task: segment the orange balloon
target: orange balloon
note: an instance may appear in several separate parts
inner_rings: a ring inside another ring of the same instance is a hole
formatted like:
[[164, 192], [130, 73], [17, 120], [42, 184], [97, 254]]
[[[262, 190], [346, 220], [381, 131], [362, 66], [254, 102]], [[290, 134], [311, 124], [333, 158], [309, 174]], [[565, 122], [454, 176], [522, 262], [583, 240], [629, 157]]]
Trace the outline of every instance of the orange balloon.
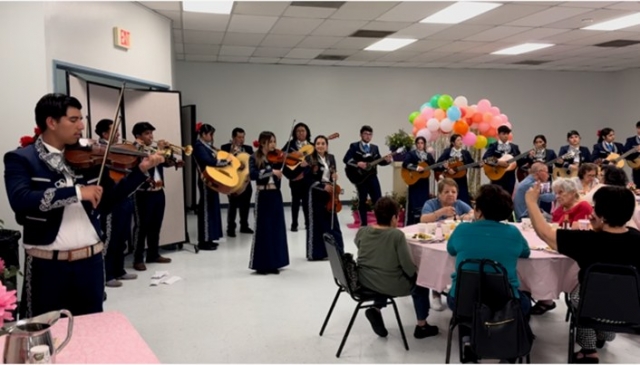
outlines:
[[490, 137], [497, 137], [497, 132], [496, 128], [490, 127], [485, 134], [485, 136]]
[[469, 130], [469, 125], [465, 122], [461, 120], [460, 120], [456, 122], [455, 121], [453, 128], [454, 133], [458, 134], [462, 136], [466, 135]]
[[[434, 112], [434, 116], [438, 121], [442, 121], [446, 116], [446, 114], [444, 110], [440, 109], [436, 109]], [[414, 123], [415, 125], [415, 120]]]
[[426, 128], [426, 126], [427, 120], [425, 116], [421, 114], [422, 115], [420, 115], [414, 119], [413, 126], [419, 130], [425, 128]]
[[480, 113], [474, 113], [472, 116], [471, 121], [472, 119], [472, 123], [479, 123], [483, 122], [483, 115]]
[[413, 129], [412, 133], [414, 136], [414, 138], [417, 134], [419, 130], [419, 129], [414, 126]]
[[[488, 112], [483, 114], [483, 121], [489, 123], [492, 121], [494, 116], [490, 113]], [[414, 122], [415, 124], [415, 121]]]

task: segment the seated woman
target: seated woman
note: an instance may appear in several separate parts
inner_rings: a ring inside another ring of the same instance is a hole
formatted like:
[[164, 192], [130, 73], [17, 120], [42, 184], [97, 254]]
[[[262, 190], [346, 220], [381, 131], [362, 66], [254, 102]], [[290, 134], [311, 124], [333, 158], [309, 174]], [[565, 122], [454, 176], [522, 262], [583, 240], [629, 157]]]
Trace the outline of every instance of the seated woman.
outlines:
[[[635, 208], [635, 201], [633, 193], [624, 187], [606, 186], [599, 189], [593, 196], [594, 204], [594, 213], [589, 217], [593, 230], [584, 231], [576, 230], [556, 230], [550, 227], [538, 212], [534, 212], [530, 217], [536, 234], [552, 248], [576, 261], [580, 267], [579, 282], [583, 281], [584, 271], [590, 266], [596, 263], [630, 265], [640, 268], [640, 257], [637, 253], [637, 247], [640, 240], [640, 233], [636, 229], [625, 227], [625, 223], [631, 219]], [[574, 363], [599, 363], [596, 347], [604, 346], [605, 341], [611, 341], [616, 337], [614, 333], [595, 331], [591, 329], [578, 327], [577, 332], [577, 343], [581, 346], [581, 350], [574, 354]], [[526, 199], [527, 205], [536, 206], [540, 187], [534, 186], [527, 192]], [[579, 287], [570, 296], [574, 306], [579, 302]], [[603, 242], [607, 244], [607, 249], [602, 249]]]
[[560, 224], [568, 223], [570, 227], [577, 220], [587, 219], [592, 212], [591, 204], [580, 200], [580, 196], [578, 191], [578, 187], [572, 179], [558, 178], [552, 183], [552, 189], [556, 196], [557, 207], [552, 213], [552, 222]]
[[[620, 169], [613, 165], [607, 165], [602, 168], [600, 172], [602, 176], [602, 184], [600, 184], [593, 189], [587, 194], [582, 198], [593, 207], [593, 197], [596, 192], [602, 187], [607, 186], [615, 186], [626, 187], [628, 183], [628, 178], [624, 170]], [[627, 227], [638, 229], [638, 227], [633, 218], [626, 223]]]
[[[482, 185], [476, 199], [475, 216], [475, 221], [471, 223], [462, 223], [454, 230], [447, 244], [447, 250], [449, 254], [456, 257], [456, 269], [461, 262], [468, 259], [488, 259], [499, 262], [507, 271], [509, 281], [514, 291], [515, 296], [520, 299], [523, 315], [527, 316], [531, 307], [530, 298], [518, 289], [520, 285], [516, 269], [518, 258], [528, 258], [530, 254], [530, 249], [527, 242], [518, 228], [512, 225], [500, 222], [510, 217], [513, 211], [513, 204], [510, 194], [500, 186], [492, 184]], [[452, 286], [447, 300], [449, 307], [453, 310], [455, 303], [456, 271], [452, 275]], [[469, 343], [470, 330], [462, 325], [458, 330], [467, 332], [460, 332], [465, 343]], [[529, 206], [529, 209], [541, 214], [536, 201], [535, 208]], [[470, 351], [465, 349], [465, 360], [469, 361]]]
[[388, 197], [383, 197], [375, 204], [374, 211], [377, 221], [376, 225], [361, 228], [356, 235], [355, 242], [358, 249], [357, 257], [359, 276], [359, 281], [363, 287], [381, 294], [380, 298], [375, 301], [373, 307], [366, 310], [365, 314], [376, 334], [382, 337], [386, 337], [388, 333], [385, 327], [380, 310], [385, 307], [387, 300], [385, 296], [391, 296], [395, 297], [411, 295], [413, 300], [417, 318], [417, 323], [414, 333], [414, 338], [423, 338], [438, 335], [438, 327], [430, 325], [426, 321], [429, 311], [429, 289], [416, 285], [417, 273], [403, 232], [397, 229], [399, 207], [395, 201]]
[[445, 178], [438, 182], [438, 197], [426, 201], [423, 207], [420, 222], [425, 223], [440, 221], [447, 219], [459, 218], [463, 220], [468, 220], [473, 218], [473, 211], [471, 207], [462, 201], [457, 199], [458, 193], [458, 185], [453, 179]]
[[579, 195], [583, 196], [587, 194], [595, 188], [599, 183], [597, 178], [598, 172], [598, 166], [592, 163], [585, 163], [580, 166], [578, 172], [578, 176], [574, 178], [574, 182], [575, 182], [579, 190]]

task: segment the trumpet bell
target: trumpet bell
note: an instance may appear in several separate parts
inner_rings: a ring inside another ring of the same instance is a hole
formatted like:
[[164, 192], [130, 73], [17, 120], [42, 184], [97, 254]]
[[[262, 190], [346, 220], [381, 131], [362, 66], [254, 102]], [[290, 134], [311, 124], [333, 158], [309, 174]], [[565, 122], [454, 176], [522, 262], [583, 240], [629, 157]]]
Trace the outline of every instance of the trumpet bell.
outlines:
[[188, 145], [184, 147], [184, 153], [186, 156], [190, 156], [191, 155], [193, 151], [193, 147], [190, 145]]

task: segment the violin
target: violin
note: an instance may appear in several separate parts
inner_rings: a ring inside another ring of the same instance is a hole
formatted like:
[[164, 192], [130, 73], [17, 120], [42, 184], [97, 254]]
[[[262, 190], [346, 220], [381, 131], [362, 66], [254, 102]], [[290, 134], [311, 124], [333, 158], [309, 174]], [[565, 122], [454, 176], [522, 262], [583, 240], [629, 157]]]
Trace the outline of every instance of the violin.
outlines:
[[75, 145], [65, 148], [64, 156], [68, 164], [77, 169], [89, 169], [95, 167], [99, 167], [104, 163], [109, 164], [109, 176], [117, 183], [130, 172], [132, 168], [136, 167], [141, 161], [141, 159], [150, 155], [149, 153], [139, 151], [136, 147], [130, 144], [112, 144], [108, 154], [105, 153], [107, 146], [98, 143], [92, 140], [81, 140]]
[[[340, 200], [340, 194], [342, 191], [342, 189], [335, 180], [332, 184], [332, 190], [329, 194], [329, 199], [326, 205], [327, 212], [334, 212], [339, 213], [342, 208], [342, 204]], [[332, 166], [331, 171], [332, 176], [335, 172], [335, 169]]]
[[274, 149], [273, 151], [269, 151], [267, 154], [267, 160], [272, 164], [280, 164], [284, 163], [285, 159], [285, 155], [283, 151], [279, 149]]

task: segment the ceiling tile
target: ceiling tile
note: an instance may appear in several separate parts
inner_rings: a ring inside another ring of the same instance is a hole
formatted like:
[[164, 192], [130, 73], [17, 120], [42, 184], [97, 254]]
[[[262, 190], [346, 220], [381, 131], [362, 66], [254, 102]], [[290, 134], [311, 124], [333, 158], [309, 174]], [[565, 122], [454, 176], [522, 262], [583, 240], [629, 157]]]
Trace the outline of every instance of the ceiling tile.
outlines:
[[[545, 40], [555, 44], [564, 44], [571, 41], [579, 39], [584, 38], [590, 37], [597, 33], [594, 31], [582, 30], [572, 30], [567, 32], [558, 34], [557, 35], [547, 36]], [[545, 28], [537, 28], [540, 29], [547, 29]]]
[[186, 54], [185, 57], [185, 61], [198, 62], [215, 62], [217, 58], [216, 56], [212, 55], [196, 55]]
[[178, 12], [182, 10], [181, 3], [180, 1], [141, 1], [137, 3], [154, 10], [161, 10], [178, 11]]
[[394, 62], [405, 61], [413, 58], [419, 54], [421, 53], [417, 52], [395, 51], [390, 53], [389, 53], [377, 59], [378, 61], [387, 62]]
[[511, 4], [506, 4], [468, 20], [463, 23], [465, 24], [488, 25], [499, 25], [514, 21], [547, 9], [549, 6], [537, 5], [532, 5], [528, 2], [515, 2]]
[[[183, 40], [183, 32], [180, 30], [176, 29], [172, 29], [172, 33], [173, 41], [177, 43], [179, 42], [180, 44]], [[191, 42], [194, 43], [196, 42]]]
[[303, 48], [328, 48], [332, 46], [342, 39], [342, 37], [320, 36], [308, 36], [301, 42], [298, 45]]
[[474, 41], [479, 41], [488, 42], [495, 41], [532, 29], [525, 27], [501, 26], [496, 27], [492, 28], [465, 38], [465, 40]]
[[640, 40], [640, 33], [626, 32], [617, 31], [605, 32], [604, 33], [595, 31], [591, 31], [594, 35], [590, 37], [582, 38], [571, 41], [566, 42], [566, 44], [575, 45], [593, 45], [601, 43], [620, 39], [631, 40]]
[[467, 63], [486, 63], [495, 61], [504, 57], [500, 55], [487, 54], [483, 54], [485, 55], [478, 56], [460, 61], [460, 62]]
[[417, 41], [406, 46], [401, 49], [404, 51], [408, 51], [425, 52], [445, 45], [450, 43], [449, 41], [437, 40], [430, 40], [426, 39], [428, 40], [423, 40]]
[[216, 31], [225, 32], [231, 15], [195, 13], [183, 12], [183, 29], [194, 30]]
[[456, 41], [447, 44], [441, 47], [435, 49], [435, 51], [440, 52], [446, 52], [451, 53], [462, 52], [487, 44], [482, 42], [460, 41]]
[[384, 56], [384, 53], [382, 52], [365, 51], [361, 51], [347, 58], [348, 61], [369, 61], [374, 60], [383, 56]]
[[196, 31], [192, 30], [184, 30], [183, 33], [185, 43], [202, 44], [222, 44], [223, 38], [225, 33], [223, 32]]
[[389, 67], [396, 63], [394, 62], [385, 62], [371, 61], [373, 62], [369, 62], [363, 65], [365, 67]]
[[607, 8], [612, 9], [625, 10], [640, 11], [640, 2], [634, 1], [622, 1], [624, 2], [619, 2], [609, 6], [607, 6]]
[[508, 25], [519, 26], [525, 26], [538, 27], [553, 23], [582, 14], [592, 11], [588, 8], [579, 8], [559, 7], [555, 6], [547, 9], [512, 22], [506, 24]]
[[344, 60], [346, 61], [341, 61], [336, 65], [343, 66], [348, 66], [355, 67], [364, 65], [367, 62], [365, 61], [356, 61]]
[[224, 38], [223, 43], [224, 45], [243, 46], [259, 46], [264, 37], [264, 34], [242, 33], [237, 33], [227, 32]]
[[294, 59], [284, 58], [279, 61], [279, 64], [301, 65], [305, 65], [305, 64], [309, 63], [310, 59]]
[[271, 29], [278, 19], [278, 17], [266, 16], [244, 15], [232, 15], [227, 31], [231, 32], [248, 33], [267, 33]]
[[411, 62], [428, 62], [433, 61], [437, 59], [442, 58], [451, 54], [452, 53], [442, 52], [436, 52], [432, 51], [430, 52], [426, 52], [415, 57], [409, 60]]
[[436, 59], [435, 61], [440, 62], [458, 62], [470, 59], [477, 57], [477, 54], [465, 53], [457, 53], [453, 54], [447, 55], [441, 58]]
[[180, 54], [184, 53], [184, 45], [181, 43], [176, 43], [173, 45], [173, 49], [174, 53], [180, 53]]
[[184, 50], [186, 54], [212, 55], [217, 55], [220, 48], [220, 46], [216, 45], [194, 44], [190, 44], [186, 43], [184, 46]]
[[333, 14], [337, 10], [332, 8], [321, 8], [309, 7], [289, 6], [282, 15], [284, 16], [291, 17], [312, 18], [316, 18], [323, 19], [327, 18]]
[[278, 16], [282, 15], [285, 10], [289, 5], [289, 2], [275, 1], [236, 1], [233, 10], [233, 14], [253, 15], [268, 16]]
[[419, 39], [421, 39], [429, 36], [443, 31], [449, 28], [453, 27], [453, 25], [447, 24], [424, 24], [418, 23], [409, 26], [398, 31], [393, 35], [399, 37], [409, 37]]
[[329, 48], [331, 49], [326, 49], [320, 54], [325, 55], [331, 55], [348, 56], [346, 57], [351, 56], [359, 52], [360, 52], [360, 50], [354, 49], [335, 49]]
[[339, 61], [325, 60], [311, 60], [308, 64], [308, 65], [325, 66], [330, 66], [334, 65]]
[[222, 45], [218, 56], [250, 56], [255, 52], [256, 47], [233, 46], [227, 45]]
[[219, 62], [239, 63], [244, 63], [248, 62], [249, 58], [250, 57], [232, 56], [219, 56], [217, 60]]
[[413, 24], [410, 22], [389, 22], [375, 21], [371, 21], [361, 28], [363, 30], [370, 30], [389, 31], [393, 31], [395, 32], [408, 27]]
[[295, 46], [303, 40], [305, 36], [297, 35], [274, 35], [270, 34], [265, 37], [266, 38], [262, 41], [261, 46], [266, 47], [275, 47], [284, 48], [288, 47], [290, 48]]
[[321, 19], [295, 18], [285, 17], [281, 17], [276, 23], [269, 33], [274, 34], [304, 35], [310, 34], [316, 28], [324, 21]]
[[551, 37], [560, 34], [570, 32], [566, 29], [542, 28], [534, 28], [500, 40], [501, 43], [513, 43], [515, 44], [531, 42], [548, 41], [548, 37]]
[[362, 50], [367, 47], [379, 41], [380, 39], [369, 38], [351, 37], [343, 38], [343, 39], [331, 47], [338, 49], [357, 49]]
[[376, 19], [380, 21], [409, 22], [417, 22], [438, 11], [451, 5], [451, 2], [410, 2], [402, 2], [385, 13]]
[[[546, 27], [553, 28], [578, 29], [594, 24], [620, 17], [633, 13], [632, 11], [604, 9], [600, 9], [588, 12], [583, 14], [546, 25]], [[590, 19], [591, 21], [587, 22], [583, 20]]]
[[252, 57], [249, 59], [249, 63], [253, 63], [270, 64], [274, 64], [279, 62], [281, 58], [277, 58], [257, 57]]
[[481, 54], [487, 54], [506, 48], [513, 46], [513, 43], [507, 43], [503, 41], [498, 42], [487, 42], [480, 45], [479, 46], [466, 49], [462, 52], [470, 53]]
[[284, 57], [287, 53], [288, 54], [291, 49], [292, 48], [283, 48], [263, 47], [258, 47], [253, 54], [254, 57], [278, 58]]
[[323, 50], [321, 49], [312, 49], [298, 48], [294, 48], [284, 57], [288, 58], [311, 59], [312, 59], [318, 56]]
[[367, 21], [348, 21], [328, 19], [323, 22], [320, 26], [313, 31], [312, 35], [333, 36], [349, 36], [362, 27], [367, 24]]
[[491, 26], [478, 25], [474, 25], [458, 24], [439, 32], [429, 36], [429, 39], [442, 40], [458, 40], [466, 38], [470, 36], [484, 31], [491, 28]]
[[363, 2], [354, 1], [352, 2], [347, 2], [331, 15], [331, 19], [350, 20], [372, 20], [377, 18], [398, 4], [398, 2], [367, 1]]
[[562, 6], [573, 7], [594, 8], [602, 8], [607, 7], [616, 3], [617, 2], [610, 2], [590, 1], [571, 1], [560, 4]]
[[180, 11], [156, 11], [159, 13], [171, 19], [172, 21], [172, 27], [175, 28], [182, 28], [182, 16]]

